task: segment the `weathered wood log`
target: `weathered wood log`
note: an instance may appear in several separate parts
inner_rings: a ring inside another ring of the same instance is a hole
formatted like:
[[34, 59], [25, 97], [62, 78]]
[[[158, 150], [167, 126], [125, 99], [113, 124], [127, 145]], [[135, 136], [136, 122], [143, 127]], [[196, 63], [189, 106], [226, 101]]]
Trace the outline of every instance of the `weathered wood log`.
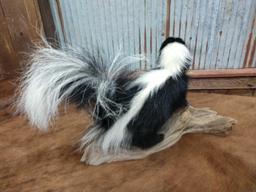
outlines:
[[90, 144], [90, 148], [84, 151], [81, 161], [91, 165], [99, 165], [104, 163], [108, 163], [116, 161], [121, 161], [139, 159], [145, 158], [147, 156], [165, 149], [172, 146], [176, 143], [181, 139], [182, 135], [189, 133], [205, 133], [219, 135], [227, 135], [232, 130], [232, 126], [237, 121], [229, 117], [225, 117], [217, 114], [218, 113], [207, 108], [195, 108], [189, 105], [188, 107], [175, 113], [162, 128], [162, 132], [166, 135], [165, 136], [164, 140], [160, 143], [151, 148], [146, 150], [136, 149], [129, 150], [125, 149], [116, 154], [110, 152], [107, 154], [102, 153], [96, 145], [96, 141]]

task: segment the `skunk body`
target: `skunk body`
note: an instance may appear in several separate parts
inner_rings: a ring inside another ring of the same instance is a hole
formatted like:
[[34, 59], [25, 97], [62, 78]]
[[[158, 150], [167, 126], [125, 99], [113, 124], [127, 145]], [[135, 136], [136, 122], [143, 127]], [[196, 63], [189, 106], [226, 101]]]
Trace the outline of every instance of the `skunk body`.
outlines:
[[60, 103], [67, 102], [75, 103], [78, 107], [88, 109], [91, 113], [94, 121], [94, 125], [87, 132], [81, 140], [81, 147], [90, 148], [90, 143], [97, 141], [97, 145], [104, 152], [117, 152], [121, 149], [135, 147], [144, 148], [148, 148], [158, 143], [163, 140], [164, 136], [161, 132], [161, 128], [176, 110], [187, 105], [186, 97], [188, 78], [185, 72], [189, 66], [190, 58], [189, 51], [182, 39], [170, 37], [164, 41], [160, 49], [159, 60], [159, 67], [136, 76], [133, 71], [128, 70], [130, 64], [140, 61], [140, 58], [132, 57], [122, 57], [118, 55], [111, 60], [104, 58], [97, 53], [93, 56], [82, 50], [73, 50], [69, 49], [57, 50], [49, 46], [36, 50], [31, 59], [31, 63], [26, 73], [24, 74], [21, 86], [21, 95], [18, 102], [18, 109], [26, 115], [33, 125], [37, 126], [40, 130], [46, 130], [52, 120], [58, 113], [58, 107]]

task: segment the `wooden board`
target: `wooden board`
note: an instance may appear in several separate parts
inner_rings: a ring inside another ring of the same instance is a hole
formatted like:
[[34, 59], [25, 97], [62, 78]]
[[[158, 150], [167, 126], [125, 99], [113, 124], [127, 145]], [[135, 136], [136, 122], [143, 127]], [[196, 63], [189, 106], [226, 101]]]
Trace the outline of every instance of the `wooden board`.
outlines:
[[12, 0], [1, 0], [0, 3], [0, 48], [0, 79], [12, 77], [16, 75], [19, 68], [19, 63], [23, 60], [24, 56], [24, 52], [28, 51], [31, 45], [31, 41], [38, 41], [40, 33], [42, 30], [42, 24], [37, 2], [36, 0], [18, 0], [20, 1]]
[[248, 89], [255, 90], [256, 88], [256, 77], [233, 77], [235, 78], [229, 77], [225, 77], [227, 78], [191, 78], [189, 84], [189, 89], [192, 90], [208, 90], [231, 89]]
[[195, 78], [211, 78], [228, 77], [255, 77], [256, 75], [256, 68], [247, 68], [243, 69], [234, 69], [210, 70], [190, 70], [188, 73], [190, 77]]

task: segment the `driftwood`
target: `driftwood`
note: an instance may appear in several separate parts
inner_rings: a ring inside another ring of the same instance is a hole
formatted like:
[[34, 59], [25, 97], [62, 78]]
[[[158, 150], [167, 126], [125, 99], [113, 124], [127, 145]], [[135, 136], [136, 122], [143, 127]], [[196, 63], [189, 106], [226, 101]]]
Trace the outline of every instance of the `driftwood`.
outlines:
[[219, 135], [227, 135], [231, 130], [234, 123], [237, 121], [229, 117], [217, 115], [217, 112], [210, 110], [207, 108], [195, 108], [189, 105], [188, 107], [175, 113], [169, 121], [164, 125], [162, 130], [165, 135], [164, 140], [160, 143], [149, 149], [145, 150], [136, 149], [130, 150], [125, 149], [121, 151], [117, 154], [112, 154], [111, 152], [107, 154], [102, 153], [93, 143], [89, 144], [92, 146], [89, 148], [94, 150], [85, 150], [83, 155], [81, 161], [91, 165], [99, 165], [104, 163], [108, 163], [116, 161], [132, 160], [145, 158], [147, 156], [165, 149], [173, 145], [181, 139], [182, 135], [189, 133], [205, 133]]

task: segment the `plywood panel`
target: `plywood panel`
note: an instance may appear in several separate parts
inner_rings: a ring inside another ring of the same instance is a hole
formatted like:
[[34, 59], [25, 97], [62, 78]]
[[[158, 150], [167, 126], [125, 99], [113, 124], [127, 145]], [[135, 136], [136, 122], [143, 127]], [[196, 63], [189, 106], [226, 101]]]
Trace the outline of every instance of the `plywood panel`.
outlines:
[[13, 46], [10, 34], [8, 29], [8, 25], [5, 19], [4, 13], [2, 7], [0, 7], [0, 35], [0, 47], [1, 45], [0, 52], [0, 80], [7, 76], [8, 75], [10, 75], [10, 73], [15, 67], [14, 63], [18, 62], [17, 61], [16, 58], [16, 54]]
[[0, 28], [1, 32], [0, 43], [1, 48], [0, 55], [0, 75], [4, 78], [14, 76], [18, 70], [19, 63], [23, 58], [23, 53], [27, 51], [31, 45], [31, 42], [39, 40], [39, 35], [42, 27], [41, 20], [36, 0], [22, 0], [18, 1], [14, 0], [0, 0]]

